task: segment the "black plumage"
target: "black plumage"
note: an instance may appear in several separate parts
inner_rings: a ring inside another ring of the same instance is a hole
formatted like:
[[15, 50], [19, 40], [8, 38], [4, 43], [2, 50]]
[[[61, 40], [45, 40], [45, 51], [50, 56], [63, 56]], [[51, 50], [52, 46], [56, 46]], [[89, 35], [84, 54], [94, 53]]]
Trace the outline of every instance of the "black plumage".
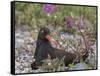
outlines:
[[41, 61], [49, 57], [47, 56], [50, 55], [51, 59], [53, 59], [57, 57], [58, 59], [62, 59], [64, 56], [64, 60], [65, 66], [68, 66], [68, 64], [73, 63], [74, 59], [75, 61], [76, 55], [68, 52], [66, 52], [63, 50], [52, 47], [51, 43], [49, 41], [46, 37], [48, 35], [50, 35], [50, 30], [48, 28], [44, 27], [45, 28], [41, 28], [39, 32], [37, 41], [36, 46], [35, 55], [34, 53], [35, 63], [34, 61], [31, 65], [32, 69], [37, 69], [39, 65], [40, 67], [42, 64], [42, 62]]

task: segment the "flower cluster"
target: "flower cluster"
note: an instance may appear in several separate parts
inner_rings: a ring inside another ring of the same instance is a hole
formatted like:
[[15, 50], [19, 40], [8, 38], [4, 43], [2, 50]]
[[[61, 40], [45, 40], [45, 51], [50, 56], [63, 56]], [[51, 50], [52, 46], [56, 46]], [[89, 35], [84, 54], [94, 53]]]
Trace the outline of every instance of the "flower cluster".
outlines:
[[64, 18], [64, 22], [67, 27], [68, 28], [72, 28], [72, 27], [74, 24], [74, 22], [71, 16], [65, 16]]
[[[86, 22], [84, 18], [82, 17], [84, 16], [80, 16], [76, 17], [76, 21], [74, 21], [74, 19], [70, 16], [65, 16], [64, 19], [64, 23], [68, 29], [74, 28], [73, 27], [75, 24], [76, 22], [76, 26], [78, 23], [80, 26], [80, 28], [84, 28], [86, 26]], [[47, 13], [48, 17], [50, 14], [50, 13], [54, 12], [55, 8], [54, 10], [54, 5], [52, 4], [44, 4], [43, 7], [43, 12]], [[56, 16], [55, 17], [56, 19]]]
[[52, 13], [54, 10], [54, 5], [50, 4], [44, 4], [43, 7], [43, 11], [46, 13]]

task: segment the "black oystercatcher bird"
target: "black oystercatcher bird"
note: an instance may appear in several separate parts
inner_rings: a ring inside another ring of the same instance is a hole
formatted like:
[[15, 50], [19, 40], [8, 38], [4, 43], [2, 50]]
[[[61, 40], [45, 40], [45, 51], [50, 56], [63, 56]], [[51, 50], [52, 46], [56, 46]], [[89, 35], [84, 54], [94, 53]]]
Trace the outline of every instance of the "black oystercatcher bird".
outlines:
[[63, 50], [52, 47], [51, 43], [49, 42], [52, 42], [56, 44], [58, 43], [50, 36], [50, 32], [49, 28], [45, 27], [43, 28], [41, 28], [39, 32], [37, 41], [36, 46], [35, 55], [34, 53], [35, 62], [32, 63], [31, 66], [32, 69], [37, 69], [39, 68], [37, 67], [42, 65], [42, 62], [41, 61], [49, 57], [47, 56], [50, 55], [51, 59], [53, 59], [57, 57], [58, 59], [62, 59], [64, 56], [64, 60], [65, 66], [68, 66], [68, 64], [73, 63], [74, 59], [75, 61], [76, 55], [68, 52], [66, 52]]

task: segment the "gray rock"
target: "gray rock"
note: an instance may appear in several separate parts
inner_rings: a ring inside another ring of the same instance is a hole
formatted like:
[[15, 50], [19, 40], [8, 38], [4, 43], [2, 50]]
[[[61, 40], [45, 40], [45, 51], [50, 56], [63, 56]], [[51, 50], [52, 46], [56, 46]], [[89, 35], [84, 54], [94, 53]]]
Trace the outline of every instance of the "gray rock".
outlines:
[[91, 49], [88, 57], [86, 61], [88, 63], [95, 69], [97, 66], [97, 62], [96, 64], [97, 60], [96, 55], [97, 57], [96, 52], [97, 52], [96, 47], [96, 42], [92, 47], [91, 45]]
[[85, 63], [81, 63], [83, 62], [77, 64], [71, 68], [68, 69], [70, 70], [81, 70], [88, 69], [88, 65]]

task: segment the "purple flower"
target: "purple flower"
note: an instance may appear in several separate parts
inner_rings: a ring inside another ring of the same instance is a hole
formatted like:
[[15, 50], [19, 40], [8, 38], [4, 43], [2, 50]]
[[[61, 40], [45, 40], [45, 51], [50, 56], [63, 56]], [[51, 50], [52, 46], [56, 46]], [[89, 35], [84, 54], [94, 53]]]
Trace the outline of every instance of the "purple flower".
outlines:
[[64, 17], [64, 22], [67, 27], [68, 28], [72, 28], [73, 24], [74, 26], [74, 22], [72, 18], [73, 17], [67, 16]]
[[53, 10], [53, 5], [51, 4], [44, 4], [43, 6], [43, 10], [45, 13], [49, 13], [53, 12], [54, 8]]

